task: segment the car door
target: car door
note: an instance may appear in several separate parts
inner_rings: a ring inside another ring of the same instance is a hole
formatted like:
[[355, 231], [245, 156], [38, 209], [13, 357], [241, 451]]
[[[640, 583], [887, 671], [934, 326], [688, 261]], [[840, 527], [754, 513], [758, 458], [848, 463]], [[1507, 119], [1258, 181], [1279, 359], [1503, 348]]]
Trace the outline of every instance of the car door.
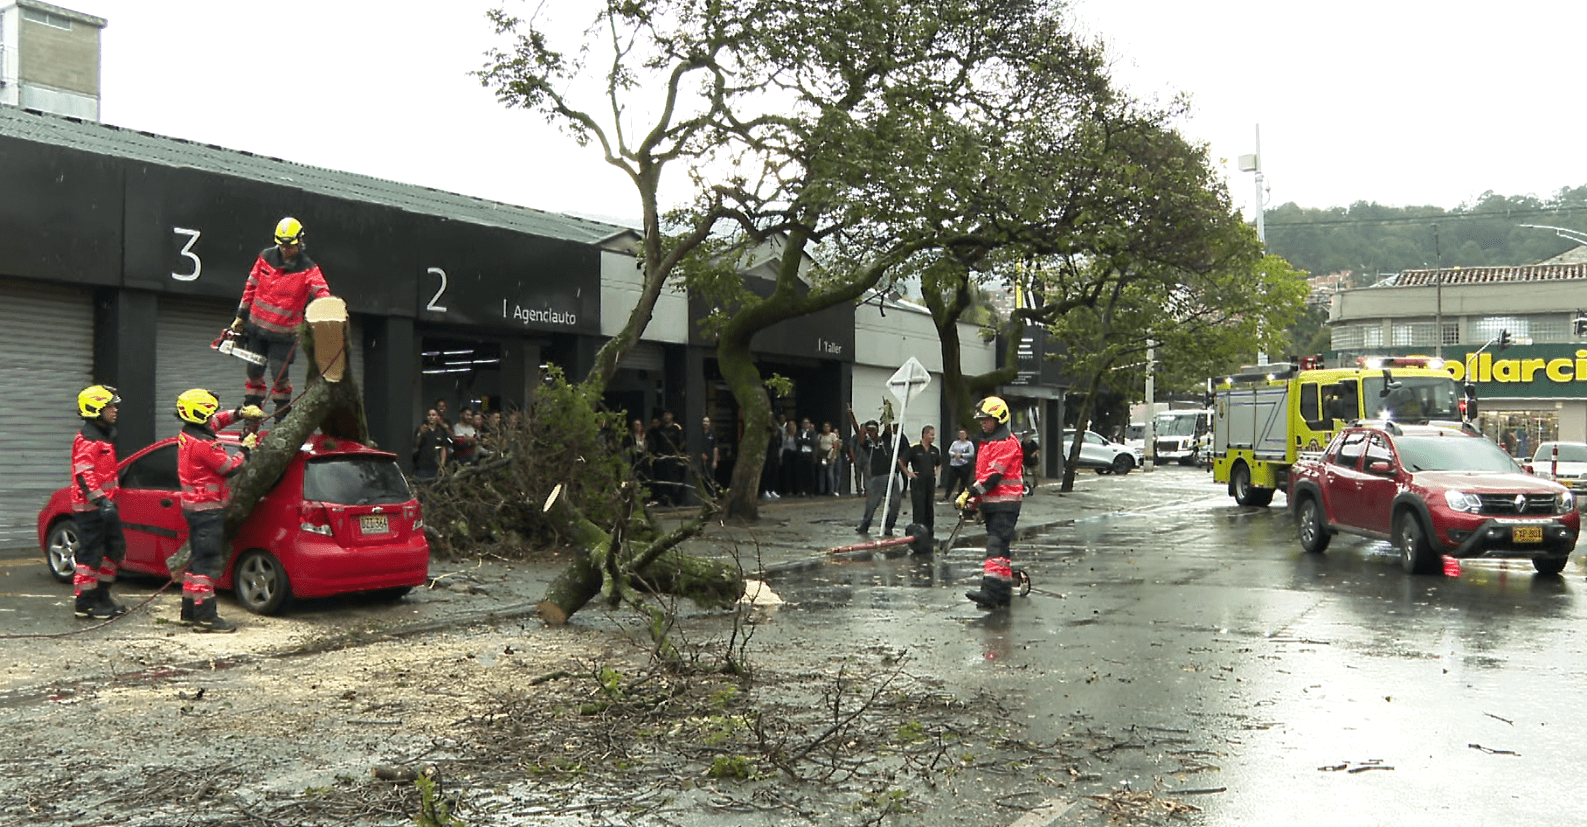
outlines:
[[120, 480], [119, 509], [127, 545], [127, 568], [145, 573], [168, 576], [165, 560], [185, 540], [187, 529], [180, 502], [180, 484], [177, 472], [177, 446], [174, 440], [136, 457], [121, 470]]
[[1082, 464], [1094, 467], [1110, 467], [1113, 461], [1115, 452], [1110, 448], [1108, 442], [1098, 434], [1088, 431], [1083, 434], [1081, 451], [1082, 455]]
[[1360, 481], [1356, 494], [1363, 527], [1369, 530], [1386, 535], [1390, 533], [1392, 522], [1392, 504], [1398, 489], [1397, 477], [1398, 462], [1388, 437], [1381, 433], [1371, 433], [1368, 439], [1362, 460]]
[[1348, 431], [1340, 437], [1335, 447], [1325, 455], [1322, 484], [1329, 510], [1329, 521], [1338, 525], [1367, 530], [1369, 521], [1361, 512], [1361, 499], [1359, 493], [1363, 481], [1359, 463], [1365, 451], [1368, 434], [1363, 431]]

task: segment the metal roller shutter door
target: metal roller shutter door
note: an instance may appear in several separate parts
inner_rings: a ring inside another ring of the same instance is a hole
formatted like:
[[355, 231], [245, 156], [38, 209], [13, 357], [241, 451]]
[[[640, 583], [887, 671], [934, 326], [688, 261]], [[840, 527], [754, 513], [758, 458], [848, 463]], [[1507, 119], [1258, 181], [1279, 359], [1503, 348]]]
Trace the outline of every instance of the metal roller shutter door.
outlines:
[[28, 282], [0, 280], [0, 344], [7, 356], [0, 363], [0, 430], [0, 539], [0, 548], [37, 548], [36, 517], [52, 491], [68, 484], [72, 441], [81, 424], [76, 411], [76, 395], [92, 381], [93, 317], [92, 298], [86, 291]]
[[[157, 434], [174, 434], [177, 429], [174, 411], [176, 396], [193, 387], [205, 388], [218, 395], [224, 407], [234, 407], [242, 403], [246, 363], [237, 358], [220, 354], [209, 346], [225, 325], [230, 323], [235, 305], [163, 297], [160, 305], [157, 344]], [[363, 364], [360, 327], [355, 319], [349, 330], [351, 365], [355, 379], [362, 389]], [[303, 390], [302, 382], [306, 373], [305, 360], [300, 354], [290, 370], [295, 395]], [[265, 410], [273, 410], [267, 401]]]

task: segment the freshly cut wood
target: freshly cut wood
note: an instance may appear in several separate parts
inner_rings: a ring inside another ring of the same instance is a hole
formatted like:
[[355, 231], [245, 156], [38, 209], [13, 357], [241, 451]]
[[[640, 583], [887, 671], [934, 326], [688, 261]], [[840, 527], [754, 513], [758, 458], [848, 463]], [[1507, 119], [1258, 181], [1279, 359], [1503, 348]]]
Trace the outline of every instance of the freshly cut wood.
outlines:
[[313, 350], [319, 372], [327, 381], [336, 382], [341, 380], [347, 364], [346, 331], [348, 314], [345, 301], [339, 297], [329, 296], [309, 302], [305, 311], [305, 321], [309, 326], [313, 340]]

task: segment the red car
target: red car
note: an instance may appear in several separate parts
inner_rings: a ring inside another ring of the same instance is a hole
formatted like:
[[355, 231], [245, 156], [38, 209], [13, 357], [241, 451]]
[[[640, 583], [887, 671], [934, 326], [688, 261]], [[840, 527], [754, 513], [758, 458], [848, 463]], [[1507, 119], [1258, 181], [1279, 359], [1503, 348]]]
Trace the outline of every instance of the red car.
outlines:
[[[421, 509], [392, 454], [349, 441], [314, 435], [308, 438], [273, 489], [260, 500], [232, 543], [232, 553], [216, 586], [233, 590], [239, 603], [254, 614], [278, 614], [295, 597], [307, 598], [370, 591], [395, 599], [427, 581], [430, 551], [423, 530]], [[166, 559], [186, 541], [188, 529], [180, 507], [175, 436], [138, 451], [119, 465], [120, 491], [117, 501], [127, 545], [123, 570], [168, 579]], [[56, 490], [38, 518], [39, 539], [54, 578], [70, 583], [78, 537], [70, 515], [69, 489]], [[237, 435], [223, 432], [219, 437], [228, 450], [237, 449]]]
[[1441, 425], [1405, 425], [1366, 422], [1341, 430], [1321, 454], [1303, 458], [1292, 467], [1289, 500], [1298, 518], [1301, 545], [1306, 552], [1322, 552], [1337, 531], [1391, 541], [1399, 551], [1403, 567], [1410, 573], [1441, 572], [1441, 556], [1531, 559], [1538, 573], [1555, 574], [1564, 569], [1577, 541], [1581, 523], [1571, 491], [1559, 483], [1528, 475], [1496, 444], [1473, 432]]

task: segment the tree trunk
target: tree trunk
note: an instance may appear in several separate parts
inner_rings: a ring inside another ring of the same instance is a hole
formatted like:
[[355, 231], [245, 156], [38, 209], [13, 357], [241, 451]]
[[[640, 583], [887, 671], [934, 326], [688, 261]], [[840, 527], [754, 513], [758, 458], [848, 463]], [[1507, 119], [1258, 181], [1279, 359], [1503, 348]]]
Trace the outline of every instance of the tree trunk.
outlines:
[[[744, 587], [743, 575], [735, 564], [697, 557], [680, 551], [666, 551], [644, 568], [642, 575], [630, 575], [626, 581], [631, 587], [640, 590], [684, 596], [707, 608], [722, 608], [730, 605], [742, 595]], [[592, 554], [586, 551], [579, 554], [548, 587], [538, 606], [539, 616], [550, 625], [564, 625], [573, 614], [600, 594], [603, 582], [602, 573]]]

